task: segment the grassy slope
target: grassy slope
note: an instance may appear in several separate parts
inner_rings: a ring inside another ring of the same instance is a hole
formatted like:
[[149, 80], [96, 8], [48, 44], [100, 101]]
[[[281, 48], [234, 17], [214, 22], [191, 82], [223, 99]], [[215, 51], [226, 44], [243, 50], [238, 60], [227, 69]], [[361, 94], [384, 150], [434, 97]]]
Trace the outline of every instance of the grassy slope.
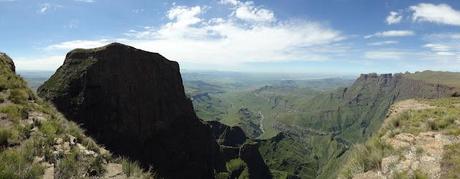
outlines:
[[[422, 102], [435, 107], [427, 109], [406, 111], [393, 118], [389, 118], [378, 132], [372, 137], [362, 144], [356, 144], [348, 156], [345, 164], [341, 171], [341, 178], [351, 178], [354, 174], [361, 173], [379, 168], [383, 158], [390, 155], [400, 153], [400, 151], [394, 149], [383, 141], [382, 138], [387, 135], [394, 136], [401, 133], [409, 133], [415, 135], [420, 133], [429, 131], [440, 132], [445, 135], [460, 136], [460, 126], [457, 124], [460, 119], [460, 98], [444, 98], [433, 100], [423, 100]], [[460, 150], [458, 150], [459, 144], [452, 144], [444, 147], [445, 152], [441, 161], [443, 170], [442, 178], [455, 178], [460, 176], [459, 170], [460, 166]], [[421, 171], [415, 175], [423, 176], [423, 171]], [[397, 177], [407, 174], [401, 173]]]
[[[251, 84], [246, 84], [222, 83], [206, 81], [210, 85], [201, 85], [199, 88], [196, 84], [186, 81], [185, 84], [187, 93], [191, 96], [202, 93], [208, 93], [209, 97], [203, 97], [203, 99], [194, 99], [194, 106], [199, 117], [205, 120], [217, 120], [228, 125], [246, 125], [245, 121], [255, 120], [257, 124], [260, 120], [260, 114], [263, 115], [262, 125], [264, 130], [263, 136], [258, 137], [264, 139], [269, 138], [274, 136], [279, 132], [273, 128], [273, 124], [282, 121], [287, 121], [297, 114], [297, 110], [303, 108], [300, 106], [305, 106], [305, 103], [309, 103], [312, 98], [325, 90], [330, 90], [343, 85], [349, 84], [349, 80], [333, 79], [326, 80], [284, 81], [270, 81]], [[241, 108], [248, 108], [254, 115], [251, 119], [247, 119], [239, 113]]]
[[419, 72], [407, 74], [405, 74], [406, 77], [418, 80], [426, 81], [426, 82], [434, 84], [439, 84], [456, 87], [460, 88], [460, 77], [459, 73], [455, 72], [451, 72], [431, 71], [422, 71], [424, 72]]
[[[0, 56], [0, 171], [0, 178], [40, 178], [47, 170], [52, 172], [48, 174], [62, 178], [90, 176], [103, 176], [107, 174], [106, 167], [107, 163], [121, 164], [123, 172], [125, 176], [134, 176], [144, 178], [152, 178], [153, 176], [149, 173], [143, 172], [136, 163], [129, 162], [128, 160], [113, 157], [110, 153], [96, 144], [90, 137], [85, 136], [84, 131], [76, 124], [67, 120], [48, 103], [37, 97], [27, 86], [26, 82], [9, 68], [7, 63], [8, 59]], [[51, 165], [54, 170], [49, 170]], [[71, 144], [73, 140], [76, 144]]]

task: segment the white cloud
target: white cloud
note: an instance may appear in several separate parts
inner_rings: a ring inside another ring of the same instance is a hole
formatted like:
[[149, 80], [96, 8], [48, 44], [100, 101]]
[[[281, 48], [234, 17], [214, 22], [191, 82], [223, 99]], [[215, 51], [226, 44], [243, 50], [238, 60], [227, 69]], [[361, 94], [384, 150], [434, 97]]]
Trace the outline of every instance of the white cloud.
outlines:
[[402, 15], [401, 15], [397, 12], [393, 11], [392, 10], [388, 16], [387, 15], [386, 21], [388, 25], [400, 23], [402, 19]]
[[439, 52], [446, 52], [452, 49], [451, 48], [451, 47], [447, 45], [439, 44], [425, 44], [423, 47], [431, 49], [432, 51]]
[[384, 45], [397, 44], [400, 42], [398, 41], [380, 41], [376, 42], [368, 43], [368, 45], [373, 46], [380, 46]]
[[410, 9], [413, 13], [412, 15], [412, 19], [413, 21], [422, 22], [430, 22], [434, 23], [451, 25], [460, 26], [460, 11], [458, 11], [454, 9], [450, 6], [446, 4], [440, 4], [438, 5], [426, 3], [420, 3], [420, 4], [413, 6], [410, 7]]
[[364, 57], [368, 59], [388, 60], [396, 60], [403, 59], [404, 56], [408, 54], [407, 53], [402, 51], [392, 50], [376, 50], [374, 51], [369, 51], [365, 52]]
[[378, 37], [397, 37], [412, 36], [416, 33], [410, 30], [390, 30], [392, 31], [387, 31], [379, 32], [369, 35], [368, 35], [363, 38], [369, 39], [367, 38]]
[[273, 11], [261, 7], [257, 7], [253, 4], [255, 3], [251, 1], [242, 2], [237, 0], [221, 0], [222, 5], [223, 4], [229, 4], [233, 6], [234, 10], [232, 14], [233, 16], [237, 18], [245, 21], [262, 22], [272, 22], [276, 20], [275, 16]]
[[80, 40], [68, 41], [56, 44], [51, 45], [47, 47], [46, 46], [46, 50], [68, 50], [78, 48], [93, 48], [103, 46], [109, 43], [114, 42], [114, 40], [102, 39], [100, 40]]
[[426, 35], [428, 36], [424, 39], [429, 42], [422, 47], [429, 49], [429, 53], [434, 57], [440, 59], [453, 61], [451, 60], [460, 60], [460, 44], [459, 40], [460, 38], [460, 34], [456, 33], [442, 33], [440, 34], [436, 34]]
[[[90, 48], [104, 45], [113, 41], [117, 41], [131, 45], [135, 47], [150, 51], [158, 52], [170, 59], [189, 64], [220, 65], [224, 67], [229, 66], [237, 66], [244, 63], [297, 60], [326, 60], [335, 55], [345, 52], [345, 47], [337, 42], [344, 39], [340, 32], [322, 25], [316, 22], [304, 21], [283, 21], [275, 20], [270, 23], [261, 23], [257, 21], [246, 21], [242, 22], [231, 15], [226, 17], [206, 19], [201, 17], [205, 8], [198, 6], [189, 7], [185, 6], [174, 6], [166, 15], [168, 22], [158, 27], [147, 27], [137, 30], [131, 30], [122, 37], [117, 39], [87, 40], [77, 40], [50, 45], [47, 50], [68, 50], [80, 47]], [[231, 14], [235, 14], [237, 8], [232, 8]], [[239, 2], [228, 0], [228, 3]]]
[[40, 13], [44, 13], [50, 8], [50, 4], [46, 3], [44, 4], [42, 4], [39, 11]]
[[200, 17], [199, 16], [202, 12], [202, 8], [199, 6], [190, 7], [182, 6], [176, 6], [169, 10], [167, 14], [168, 19], [176, 22], [166, 24], [172, 28], [182, 28], [187, 27], [191, 25], [196, 24], [202, 21]]
[[41, 14], [44, 14], [51, 10], [55, 10], [64, 6], [60, 5], [47, 3], [42, 3], [44, 4], [40, 4], [39, 10], [37, 12]]
[[15, 58], [14, 61], [16, 68], [18, 71], [29, 70], [38, 70], [36, 69], [43, 70], [55, 70], [60, 66], [62, 65], [65, 58], [65, 56], [48, 56], [50, 57], [36, 58]]

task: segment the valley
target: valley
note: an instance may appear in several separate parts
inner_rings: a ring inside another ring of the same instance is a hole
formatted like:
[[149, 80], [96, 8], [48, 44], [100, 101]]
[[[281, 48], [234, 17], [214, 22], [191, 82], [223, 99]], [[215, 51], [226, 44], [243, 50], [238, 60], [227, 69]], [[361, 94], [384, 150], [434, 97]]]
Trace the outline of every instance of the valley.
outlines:
[[460, 0], [386, 0], [382, 1], [322, 0], [138, 0], [132, 1], [98, 0], [0, 0], [0, 179], [460, 179]]
[[[205, 157], [216, 161], [210, 167], [221, 176], [260, 178], [255, 176], [269, 176], [275, 178], [335, 178], [342, 175], [338, 169], [349, 161], [356, 146], [374, 136], [383, 124], [393, 104], [408, 99], [433, 99], [459, 96], [459, 89], [455, 82], [460, 75], [459, 73], [425, 71], [416, 73], [394, 74], [362, 74], [356, 80], [349, 76], [341, 77], [317, 78], [310, 75], [278, 78], [272, 76], [229, 72], [181, 72], [186, 97], [190, 99], [197, 116], [211, 127], [217, 142], [223, 153], [216, 152], [213, 156]], [[65, 67], [72, 71], [55, 75], [44, 85], [46, 90], [40, 87], [43, 97], [60, 101], [49, 95], [47, 91], [52, 91], [57, 95], [71, 86], [53, 82], [61, 80], [74, 79], [79, 70], [86, 70], [95, 62], [82, 57], [83, 62], [75, 67]], [[125, 152], [123, 148], [110, 143], [111, 137], [107, 138], [93, 133], [98, 141], [102, 141], [118, 154], [134, 156], [144, 152]], [[115, 43], [110, 46], [87, 51], [77, 50], [70, 53], [105, 54], [105, 49], [120, 48], [131, 49]], [[30, 85], [42, 84], [42, 78], [34, 77], [31, 72], [22, 74]], [[167, 173], [170, 169], [164, 170], [165, 164], [157, 163], [160, 176], [178, 177]], [[259, 158], [250, 159], [241, 151], [247, 151]], [[144, 166], [152, 161], [141, 160]], [[90, 122], [78, 121], [91, 126]], [[77, 94], [75, 101], [82, 97]], [[159, 162], [159, 158], [153, 160], [154, 163]], [[82, 55], [73, 55], [79, 59]], [[248, 160], [257, 160], [254, 164]], [[115, 75], [109, 78], [120, 78]], [[94, 130], [87, 125], [86, 129]], [[205, 172], [197, 175], [208, 175]], [[70, 115], [75, 112], [65, 112]], [[191, 170], [192, 174], [198, 170]], [[76, 105], [72, 103], [64, 105]], [[203, 142], [214, 142], [205, 140]]]

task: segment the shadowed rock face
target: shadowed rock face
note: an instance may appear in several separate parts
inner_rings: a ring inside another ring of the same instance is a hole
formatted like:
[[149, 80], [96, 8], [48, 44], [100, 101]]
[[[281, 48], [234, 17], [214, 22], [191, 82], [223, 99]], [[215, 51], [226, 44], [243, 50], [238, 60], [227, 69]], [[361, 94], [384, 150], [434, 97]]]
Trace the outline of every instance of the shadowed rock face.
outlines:
[[15, 72], [15, 66], [12, 60], [9, 56], [4, 53], [0, 52], [0, 63], [5, 63], [3, 64], [10, 68], [12, 72]]
[[60, 111], [70, 119], [79, 123], [99, 142], [105, 145], [114, 152], [139, 161], [146, 167], [150, 165], [164, 177], [169, 178], [213, 178], [214, 170], [220, 171], [224, 169], [224, 165], [219, 158], [219, 148], [213, 137], [209, 127], [196, 117], [191, 102], [185, 95], [177, 61], [170, 61], [158, 54], [144, 51], [120, 44], [115, 43], [100, 48], [83, 50], [79, 48], [68, 53], [64, 63], [51, 78], [38, 89], [38, 94], [42, 97], [53, 102]]

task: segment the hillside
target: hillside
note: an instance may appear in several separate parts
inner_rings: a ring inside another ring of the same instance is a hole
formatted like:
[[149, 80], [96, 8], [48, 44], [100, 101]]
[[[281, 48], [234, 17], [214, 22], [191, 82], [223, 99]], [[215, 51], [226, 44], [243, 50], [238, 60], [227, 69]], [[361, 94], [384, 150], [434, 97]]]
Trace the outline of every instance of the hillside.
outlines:
[[405, 77], [417, 80], [425, 81], [425, 82], [433, 84], [438, 84], [442, 85], [455, 87], [460, 88], [460, 77], [457, 72], [452, 72], [432, 71], [421, 71], [423, 72], [408, 73], [404, 74]]
[[273, 126], [279, 121], [296, 115], [298, 109], [306, 103], [309, 103], [312, 98], [325, 91], [333, 90], [339, 87], [347, 86], [351, 84], [351, 80], [341, 79], [321, 79], [319, 80], [273, 80], [257, 81], [246, 84], [242, 82], [236, 83], [222, 82], [216, 82], [215, 80], [197, 81], [185, 81], [186, 92], [191, 98], [198, 116], [205, 120], [215, 120], [232, 126], [236, 125], [241, 126], [246, 133], [252, 138], [257, 138], [266, 139], [274, 136], [279, 132]]
[[152, 173], [143, 172], [137, 164], [124, 159], [113, 156], [109, 151], [99, 145], [91, 138], [86, 135], [84, 131], [76, 124], [67, 120], [48, 103], [44, 101], [33, 93], [22, 78], [15, 74], [15, 69], [13, 61], [5, 54], [0, 54], [0, 178], [47, 178], [94, 177], [103, 177], [107, 178], [118, 177], [126, 178], [128, 176], [140, 178], [153, 178]]
[[[210, 93], [198, 103], [198, 114], [216, 109], [225, 109], [226, 111], [218, 113], [218, 119], [231, 125], [248, 126], [255, 126], [255, 130], [260, 128], [261, 118], [258, 112], [262, 112], [265, 131], [272, 130], [261, 137], [259, 150], [265, 161], [272, 171], [285, 175], [297, 176], [301, 178], [334, 178], [337, 174], [337, 169], [342, 165], [350, 147], [355, 143], [359, 143], [364, 141], [379, 129], [391, 105], [402, 100], [414, 98], [425, 98], [429, 99], [453, 96], [460, 90], [454, 86], [444, 85], [406, 77], [407, 74], [362, 74], [350, 87], [320, 91], [309, 88], [300, 88], [292, 83], [266, 86], [253, 91], [250, 90], [230, 93], [234, 94], [241, 94], [215, 100], [214, 96], [225, 96], [220, 93], [216, 94]], [[241, 115], [229, 112], [232, 111], [242, 111]], [[269, 138], [278, 132], [282, 133], [271, 138]], [[225, 107], [228, 101], [235, 105], [229, 105]], [[206, 107], [200, 107], [204, 102]], [[209, 116], [217, 113], [208, 113]], [[460, 76], [458, 72], [453, 74]]]
[[392, 106], [388, 116], [379, 131], [363, 144], [358, 144], [354, 146], [341, 173], [341, 178], [434, 178], [456, 178], [460, 177], [460, 150], [458, 150], [460, 146], [460, 100], [457, 98], [444, 98], [435, 100], [408, 100], [399, 102]]

